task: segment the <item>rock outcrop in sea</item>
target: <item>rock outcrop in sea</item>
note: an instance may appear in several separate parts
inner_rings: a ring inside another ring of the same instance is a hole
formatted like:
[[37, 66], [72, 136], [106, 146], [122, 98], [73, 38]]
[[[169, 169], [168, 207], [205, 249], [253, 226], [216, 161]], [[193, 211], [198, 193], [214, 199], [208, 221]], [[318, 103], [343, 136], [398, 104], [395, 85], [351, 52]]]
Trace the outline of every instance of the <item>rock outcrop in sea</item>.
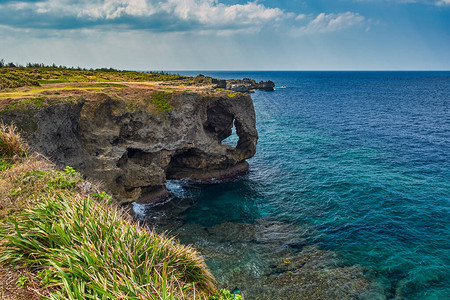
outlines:
[[[71, 97], [63, 100], [47, 101], [45, 106], [29, 105], [20, 108], [2, 111], [0, 119], [7, 123], [14, 121], [22, 130], [28, 143], [37, 151], [49, 157], [60, 166], [68, 165], [94, 180], [101, 181], [119, 203], [136, 201], [151, 202], [167, 197], [169, 193], [164, 184], [167, 179], [187, 178], [205, 181], [213, 179], [222, 179], [246, 173], [248, 169], [247, 159], [255, 154], [258, 136], [255, 125], [255, 113], [251, 97], [247, 94], [225, 92], [194, 92], [184, 91], [172, 93], [169, 111], [150, 111], [143, 109], [132, 108], [129, 103], [104, 93], [81, 94], [77, 99]], [[239, 140], [236, 147], [222, 144], [222, 140], [231, 135], [234, 124]], [[139, 92], [132, 89], [122, 89], [121, 93], [133, 94]], [[150, 98], [143, 96], [144, 103]]]
[[255, 80], [247, 78], [245, 78], [241, 80], [227, 80], [226, 83], [226, 88], [227, 90], [231, 90], [239, 92], [251, 92], [255, 90], [274, 91], [275, 84], [271, 81], [260, 81], [258, 84]]
[[213, 77], [205, 76], [200, 74], [194, 78], [194, 84], [201, 84], [199, 85], [208, 84], [212, 85], [218, 89], [224, 89], [233, 91], [237, 92], [246, 93], [254, 92], [256, 90], [270, 91], [274, 91], [275, 84], [272, 80], [267, 81], [263, 81], [257, 82], [253, 79], [246, 78], [242, 79], [230, 79], [228, 80], [212, 78]]

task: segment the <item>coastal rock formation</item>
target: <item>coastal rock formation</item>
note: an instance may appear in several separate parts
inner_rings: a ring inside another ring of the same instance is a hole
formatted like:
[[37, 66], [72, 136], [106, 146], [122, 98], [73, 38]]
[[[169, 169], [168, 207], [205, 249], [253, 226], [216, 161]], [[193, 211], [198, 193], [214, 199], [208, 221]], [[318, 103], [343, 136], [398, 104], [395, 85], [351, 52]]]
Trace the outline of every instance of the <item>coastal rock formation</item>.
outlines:
[[200, 74], [194, 78], [194, 84], [199, 85], [204, 85], [208, 84], [211, 85], [215, 85], [215, 88], [220, 88], [225, 89], [226, 87], [226, 80], [220, 79], [218, 79]]
[[251, 92], [255, 90], [273, 91], [275, 86], [274, 82], [269, 80], [265, 82], [261, 80], [258, 84], [255, 80], [247, 78], [245, 78], [241, 80], [227, 80], [226, 83], [226, 89], [238, 92]]
[[[40, 107], [36, 106], [5, 111], [0, 114], [0, 119], [8, 123], [14, 121], [23, 131], [32, 148], [48, 156], [60, 166], [68, 165], [95, 180], [102, 181], [104, 185], [120, 204], [135, 201], [154, 201], [167, 197], [168, 192], [164, 185], [166, 179], [188, 178], [198, 180], [222, 179], [246, 173], [248, 169], [247, 159], [255, 154], [258, 136], [255, 126], [255, 114], [252, 100], [249, 95], [243, 94], [178, 92], [174, 93], [170, 101], [171, 109], [167, 111], [149, 112], [144, 109], [130, 109], [130, 105], [126, 101], [114, 99], [103, 92], [81, 97], [77, 100], [61, 101]], [[239, 140], [235, 147], [224, 145], [220, 142], [231, 135], [234, 124]]]
[[206, 76], [200, 74], [194, 78], [193, 83], [196, 85], [206, 85], [204, 84], [212, 85], [216, 88], [219, 89], [219, 88], [233, 91], [238, 92], [245, 93], [254, 92], [254, 90], [274, 91], [275, 84], [272, 80], [266, 81], [260, 81], [258, 84], [255, 80], [247, 78], [237, 80], [233, 79], [228, 80], [218, 79]]

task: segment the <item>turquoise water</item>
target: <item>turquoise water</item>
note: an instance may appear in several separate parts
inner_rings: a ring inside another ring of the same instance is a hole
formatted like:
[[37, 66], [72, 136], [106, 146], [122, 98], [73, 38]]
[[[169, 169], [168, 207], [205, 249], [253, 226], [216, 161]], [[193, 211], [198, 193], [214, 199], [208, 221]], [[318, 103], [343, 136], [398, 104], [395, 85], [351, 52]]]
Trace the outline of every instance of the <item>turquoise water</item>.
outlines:
[[[212, 254], [206, 256], [207, 262], [216, 277], [228, 282], [227, 264], [240, 264], [257, 269], [256, 281], [268, 278], [265, 272], [271, 254], [253, 255], [249, 252], [259, 253], [260, 242], [246, 242], [244, 251], [232, 235], [219, 238], [213, 229], [228, 224], [255, 224], [259, 226], [268, 220], [285, 225], [271, 228], [267, 236], [289, 235], [289, 239], [294, 239], [298, 228], [304, 228], [301, 238], [301, 246], [291, 242], [280, 242], [280, 248], [272, 244], [273, 256], [295, 253], [310, 245], [337, 255], [341, 265], [362, 267], [364, 275], [371, 283], [372, 292], [359, 298], [398, 299], [450, 299], [450, 72], [200, 72], [218, 78], [238, 78], [249, 77], [258, 80], [273, 80], [278, 88], [273, 92], [257, 92], [252, 95], [257, 116], [257, 126], [260, 137], [256, 156], [249, 160], [251, 173], [235, 181], [208, 185], [200, 185], [179, 181], [168, 183], [175, 195], [171, 206], [162, 208], [147, 208], [146, 214], [152, 224], [157, 224], [156, 210], [168, 217], [161, 228], [168, 229], [177, 234], [181, 241], [194, 244], [208, 253], [208, 247], [222, 247], [242, 257], [218, 258]], [[239, 288], [245, 291], [246, 283], [244, 278]], [[208, 230], [206, 238], [201, 230]]]

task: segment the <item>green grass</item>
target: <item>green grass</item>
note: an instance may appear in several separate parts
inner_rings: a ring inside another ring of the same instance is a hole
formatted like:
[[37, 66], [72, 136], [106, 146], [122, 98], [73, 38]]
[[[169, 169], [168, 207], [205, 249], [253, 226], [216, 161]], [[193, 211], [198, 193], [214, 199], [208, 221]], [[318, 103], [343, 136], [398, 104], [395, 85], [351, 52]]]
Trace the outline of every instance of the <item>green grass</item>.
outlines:
[[159, 91], [155, 93], [152, 96], [151, 102], [156, 105], [158, 111], [167, 112], [168, 112], [173, 108], [169, 103], [172, 98], [172, 94], [163, 91]]
[[102, 90], [106, 88], [114, 88], [118, 89], [123, 88], [128, 86], [122, 84], [106, 83], [98, 83], [90, 85], [71, 85], [56, 87], [43, 87], [27, 90], [14, 91], [0, 92], [0, 98], [21, 98], [38, 94], [38, 93], [54, 91], [69, 90], [89, 90], [98, 91]]
[[9, 197], [13, 199], [23, 197], [34, 199], [29, 209], [16, 214], [15, 218], [8, 218], [0, 230], [0, 239], [2, 243], [0, 254], [0, 264], [25, 266], [36, 271], [43, 288], [49, 288], [53, 291], [48, 299], [177, 299], [192, 298], [195, 292], [199, 299], [214, 294], [215, 290], [212, 277], [203, 261], [193, 249], [179, 245], [171, 239], [157, 234], [132, 222], [129, 218], [109, 204], [110, 197], [104, 193], [94, 194], [90, 197], [82, 196], [75, 191], [76, 184], [82, 180], [80, 174], [68, 167], [62, 171], [50, 170], [33, 170], [17, 176], [14, 188], [10, 189]]
[[7, 161], [0, 159], [0, 172], [11, 168], [13, 165], [13, 164]]
[[118, 211], [113, 211], [109, 205], [89, 198], [74, 197], [66, 193], [60, 192], [43, 199], [32, 208], [19, 215], [16, 220], [9, 222], [0, 232], [0, 237], [5, 240], [5, 247], [0, 255], [0, 263], [19, 264], [34, 267], [41, 270], [47, 270], [44, 280], [50, 285], [59, 289], [51, 295], [51, 299], [100, 299], [104, 298], [119, 299], [160, 299], [181, 298], [190, 294], [193, 288], [189, 283], [194, 283], [199, 292], [212, 292], [211, 278], [202, 261], [196, 257], [190, 249], [177, 245], [170, 239], [159, 236], [132, 223], [125, 220]]
[[0, 68], [0, 89], [13, 88], [24, 86], [39, 86], [40, 84], [78, 82], [114, 81], [123, 82], [164, 81], [183, 80], [189, 77], [179, 76], [181, 75], [152, 72], [123, 71], [106, 69], [88, 70], [67, 69], [48, 67], [17, 67], [13, 68]]

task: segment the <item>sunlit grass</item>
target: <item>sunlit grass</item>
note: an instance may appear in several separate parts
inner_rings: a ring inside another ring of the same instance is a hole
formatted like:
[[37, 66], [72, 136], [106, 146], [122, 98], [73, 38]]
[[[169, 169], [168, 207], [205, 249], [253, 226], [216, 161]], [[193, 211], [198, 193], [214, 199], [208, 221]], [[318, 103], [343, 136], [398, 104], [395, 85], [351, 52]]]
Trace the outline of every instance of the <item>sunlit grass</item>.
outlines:
[[[172, 238], [164, 237], [134, 223], [129, 217], [106, 201], [107, 197], [93, 197], [80, 195], [74, 186], [82, 180], [79, 174], [69, 167], [61, 171], [36, 169], [17, 174], [6, 184], [9, 188], [3, 191], [2, 197], [7, 197], [13, 202], [29, 199], [28, 209], [17, 211], [13, 217], [9, 215], [0, 229], [0, 264], [23, 266], [35, 271], [35, 275], [41, 281], [42, 289], [51, 291], [50, 299], [191, 299], [195, 298], [204, 299], [215, 293], [214, 280], [203, 261], [194, 249], [177, 244]], [[3, 172], [15, 172], [15, 166]], [[1, 174], [4, 179], [8, 174]]]
[[0, 158], [13, 158], [14, 156], [23, 157], [28, 154], [28, 147], [23, 141], [21, 137], [18, 133], [16, 126], [12, 124], [8, 125], [4, 124], [5, 123], [0, 123]]
[[55, 83], [78, 82], [101, 82], [105, 81], [130, 82], [142, 82], [183, 80], [187, 78], [183, 76], [158, 72], [148, 72], [124, 71], [108, 69], [86, 70], [69, 69], [49, 67], [17, 67], [15, 68], [0, 68], [0, 89], [15, 88], [25, 86], [39, 86], [40, 84]]
[[22, 98], [36, 95], [43, 92], [53, 91], [66, 90], [84, 90], [99, 91], [108, 88], [120, 89], [128, 86], [122, 84], [104, 83], [98, 83], [100, 84], [83, 86], [77, 85], [70, 85], [58, 87], [45, 87], [32, 89], [28, 90], [8, 92], [0, 92], [0, 98]]
[[8, 222], [0, 232], [0, 236], [4, 241], [4, 247], [0, 256], [0, 263], [20, 264], [46, 271], [41, 276], [47, 287], [51, 286], [57, 288], [50, 298], [57, 299], [84, 299], [88, 298], [101, 299], [181, 299], [193, 297], [194, 287], [199, 295], [205, 296], [214, 292], [212, 277], [203, 262], [192, 249], [177, 244], [171, 239], [160, 236], [144, 228], [139, 228], [118, 211], [112, 209], [109, 204], [61, 191], [49, 194], [31, 208], [18, 216], [15, 220]]

